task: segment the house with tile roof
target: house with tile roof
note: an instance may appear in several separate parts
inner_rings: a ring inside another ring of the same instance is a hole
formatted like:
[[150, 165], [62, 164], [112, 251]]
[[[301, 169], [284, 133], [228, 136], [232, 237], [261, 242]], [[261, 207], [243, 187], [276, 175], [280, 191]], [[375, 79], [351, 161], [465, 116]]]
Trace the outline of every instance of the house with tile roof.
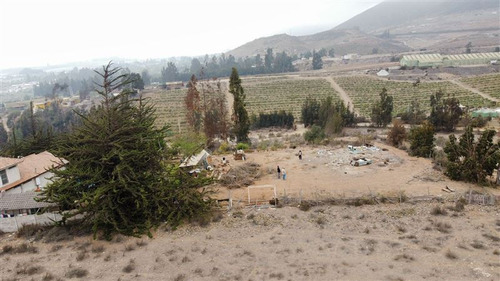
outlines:
[[11, 193], [22, 193], [32, 191], [39, 191], [49, 184], [53, 175], [50, 169], [61, 168], [68, 162], [65, 160], [57, 157], [47, 151], [36, 154], [32, 154], [25, 157], [17, 158], [0, 157], [0, 192]]

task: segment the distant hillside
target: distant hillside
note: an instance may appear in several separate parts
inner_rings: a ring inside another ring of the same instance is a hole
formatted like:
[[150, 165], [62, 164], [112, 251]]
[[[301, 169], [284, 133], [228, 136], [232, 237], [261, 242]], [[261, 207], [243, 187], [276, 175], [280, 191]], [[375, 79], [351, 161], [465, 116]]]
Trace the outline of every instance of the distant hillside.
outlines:
[[239, 47], [227, 53], [238, 57], [253, 56], [257, 54], [264, 54], [267, 48], [272, 48], [275, 53], [285, 51], [289, 54], [298, 54], [313, 50], [318, 50], [322, 48], [329, 49], [334, 48], [337, 54], [356, 53], [371, 53], [374, 48], [384, 53], [401, 52], [409, 49], [402, 44], [391, 40], [379, 38], [365, 33], [358, 30], [352, 30], [331, 30], [307, 36], [292, 36], [285, 34], [276, 35], [257, 39]]
[[[423, 1], [413, 1], [397, 2], [389, 1], [381, 3], [341, 24], [334, 28], [337, 30], [344, 29], [358, 28], [363, 31], [369, 33], [382, 29], [387, 29], [405, 24], [417, 19], [424, 20], [431, 17], [470, 12], [476, 10], [491, 9], [495, 9], [499, 10], [500, 6], [500, 1], [496, 0], [462, 0], [460, 1], [437, 1], [433, 2]], [[497, 26], [498, 24], [498, 16], [497, 18]]]
[[[377, 49], [379, 53], [396, 53], [427, 48], [433, 48], [441, 52], [462, 52], [461, 48], [471, 41], [475, 47], [484, 51], [491, 51], [492, 47], [497, 46], [500, 29], [499, 19], [500, 7], [500, 0], [477, 0], [443, 1], [436, 0], [431, 2], [423, 1], [384, 2], [358, 15], [330, 30], [306, 36], [292, 36], [283, 34], [260, 38], [236, 48], [228, 53], [238, 57], [253, 56], [257, 54], [264, 54], [267, 48], [273, 48], [275, 53], [285, 51], [290, 54], [299, 54], [307, 51], [334, 48], [337, 54], [355, 53], [364, 54], [371, 54], [373, 50]], [[390, 31], [390, 37], [381, 35], [386, 31]], [[459, 41], [453, 40], [460, 37]]]

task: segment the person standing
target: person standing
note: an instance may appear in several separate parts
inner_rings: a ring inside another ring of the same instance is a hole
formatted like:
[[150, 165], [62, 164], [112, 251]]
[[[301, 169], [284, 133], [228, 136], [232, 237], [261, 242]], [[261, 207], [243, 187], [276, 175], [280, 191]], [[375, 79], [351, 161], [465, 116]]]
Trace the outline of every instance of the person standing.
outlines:
[[285, 168], [282, 168], [283, 180], [286, 180], [286, 176], [287, 176]]
[[278, 179], [281, 179], [281, 170], [278, 164], [277, 169]]
[[300, 149], [298, 153], [299, 160], [302, 160], [302, 152]]

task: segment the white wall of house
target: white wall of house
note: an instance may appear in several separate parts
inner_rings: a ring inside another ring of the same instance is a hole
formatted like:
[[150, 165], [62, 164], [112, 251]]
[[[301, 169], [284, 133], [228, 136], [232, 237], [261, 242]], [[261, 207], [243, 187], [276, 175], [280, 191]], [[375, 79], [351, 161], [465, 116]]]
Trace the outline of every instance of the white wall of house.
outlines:
[[8, 183], [3, 184], [1, 180], [0, 181], [0, 187], [7, 185], [20, 179], [20, 173], [18, 168], [17, 165], [6, 169], [6, 171], [8, 182]]
[[[21, 193], [36, 190], [37, 186], [37, 182], [36, 178], [34, 178], [20, 185], [10, 189], [5, 192], [7, 193]], [[39, 176], [38, 177], [40, 184], [40, 188], [45, 188], [48, 184], [53, 182], [49, 179], [55, 175], [51, 172], [45, 172], [45, 173]]]

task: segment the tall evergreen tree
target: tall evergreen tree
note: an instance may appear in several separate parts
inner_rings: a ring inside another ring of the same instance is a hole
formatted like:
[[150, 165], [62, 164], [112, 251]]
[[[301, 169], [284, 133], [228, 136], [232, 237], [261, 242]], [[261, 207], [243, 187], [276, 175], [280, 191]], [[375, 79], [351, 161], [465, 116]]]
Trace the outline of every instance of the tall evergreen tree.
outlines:
[[243, 142], [248, 142], [248, 136], [250, 125], [250, 120], [247, 111], [245, 107], [245, 96], [243, 87], [241, 85], [241, 80], [239, 76], [238, 72], [236, 68], [232, 68], [232, 72], [230, 78], [229, 88], [229, 92], [233, 95], [234, 99], [233, 107], [234, 109], [233, 117], [234, 125], [234, 133], [238, 141]]
[[54, 170], [56, 180], [42, 192], [43, 200], [58, 204], [61, 208], [64, 220], [81, 215], [83, 226], [90, 225], [95, 235], [100, 231], [108, 238], [115, 232], [127, 235], [139, 236], [146, 233], [150, 235], [150, 229], [165, 221], [175, 226], [185, 218], [189, 218], [207, 210], [210, 206], [203, 199], [203, 195], [192, 187], [198, 187], [177, 169], [167, 165], [163, 162], [165, 155], [165, 139], [166, 128], [158, 129], [154, 126], [155, 119], [153, 106], [141, 97], [132, 100], [127, 89], [115, 96], [114, 91], [124, 87], [123, 76], [118, 75], [120, 68], [113, 68], [110, 62], [99, 74], [103, 81], [97, 91], [102, 97], [102, 104], [87, 115], [81, 115], [82, 125], [71, 132], [61, 143], [55, 154], [69, 161], [64, 170]]

